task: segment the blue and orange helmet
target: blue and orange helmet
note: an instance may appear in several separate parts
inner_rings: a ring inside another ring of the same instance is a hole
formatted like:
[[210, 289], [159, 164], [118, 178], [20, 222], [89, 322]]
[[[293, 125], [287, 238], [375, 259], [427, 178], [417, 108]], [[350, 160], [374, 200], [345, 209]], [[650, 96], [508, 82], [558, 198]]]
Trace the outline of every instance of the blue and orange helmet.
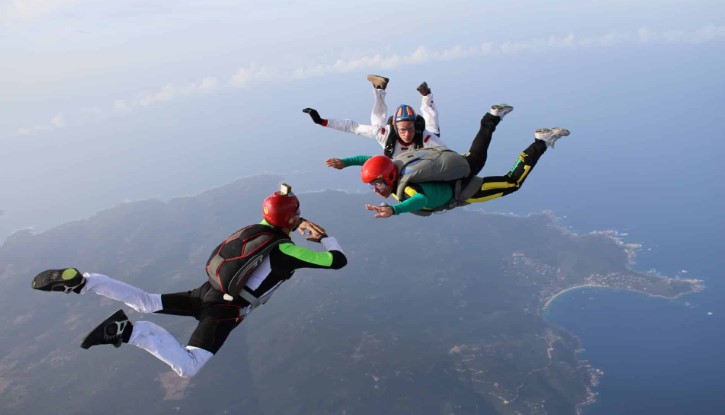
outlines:
[[393, 118], [393, 122], [394, 124], [401, 121], [409, 121], [416, 122], [416, 114], [412, 107], [404, 104], [398, 107], [395, 111]]

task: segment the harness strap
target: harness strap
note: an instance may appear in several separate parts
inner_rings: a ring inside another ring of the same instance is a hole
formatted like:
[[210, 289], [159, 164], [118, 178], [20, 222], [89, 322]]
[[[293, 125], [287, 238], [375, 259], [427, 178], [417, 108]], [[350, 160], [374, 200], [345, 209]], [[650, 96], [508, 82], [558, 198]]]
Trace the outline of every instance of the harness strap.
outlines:
[[239, 296], [246, 301], [251, 305], [253, 309], [257, 308], [261, 304], [260, 300], [248, 291], [244, 289], [240, 291]]

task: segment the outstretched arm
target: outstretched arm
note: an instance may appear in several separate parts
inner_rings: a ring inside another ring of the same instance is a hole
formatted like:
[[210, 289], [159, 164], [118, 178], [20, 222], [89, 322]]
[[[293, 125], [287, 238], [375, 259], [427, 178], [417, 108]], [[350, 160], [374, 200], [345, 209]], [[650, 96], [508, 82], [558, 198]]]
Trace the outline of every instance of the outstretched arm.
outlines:
[[380, 206], [366, 205], [365, 209], [377, 212], [374, 218], [385, 218], [403, 213], [414, 212], [426, 209], [434, 209], [446, 205], [450, 200], [452, 196], [452, 191], [450, 185], [444, 182], [431, 182], [427, 183], [421, 183], [414, 186], [406, 186], [404, 192], [407, 197], [401, 202], [396, 203], [391, 206], [384, 205]]
[[340, 170], [346, 167], [347, 167], [342, 159], [336, 158], [332, 158], [325, 161], [325, 166], [330, 167]]
[[379, 206], [368, 204], [366, 204], [365, 207], [368, 210], [377, 212], [374, 218], [386, 218], [391, 217], [394, 213], [394, 208], [386, 204]]
[[386, 218], [403, 213], [412, 212], [424, 209], [429, 202], [429, 199], [423, 193], [416, 193], [402, 202], [396, 203], [392, 206], [385, 204], [379, 206], [368, 204], [365, 205], [365, 209], [376, 212], [375, 218]]
[[360, 155], [362, 156], [357, 156], [340, 159], [338, 158], [333, 158], [326, 160], [325, 165], [339, 170], [351, 166], [362, 166], [366, 161], [373, 156], [364, 156]]
[[292, 269], [305, 268], [318, 268], [339, 269], [343, 267], [347, 264], [347, 259], [340, 245], [334, 237], [328, 236], [325, 229], [321, 226], [315, 223], [302, 218], [297, 231], [304, 236], [310, 241], [319, 243], [324, 247], [325, 251], [318, 251], [312, 250], [289, 243], [282, 243], [279, 248], [282, 253], [286, 255], [286, 261], [284, 266], [288, 266]]
[[383, 148], [390, 132], [387, 126], [378, 126], [359, 124], [352, 120], [346, 120], [326, 119], [322, 118], [316, 110], [312, 108], [306, 108], [302, 110], [309, 115], [314, 123], [320, 125], [340, 131], [368, 137], [375, 139]]

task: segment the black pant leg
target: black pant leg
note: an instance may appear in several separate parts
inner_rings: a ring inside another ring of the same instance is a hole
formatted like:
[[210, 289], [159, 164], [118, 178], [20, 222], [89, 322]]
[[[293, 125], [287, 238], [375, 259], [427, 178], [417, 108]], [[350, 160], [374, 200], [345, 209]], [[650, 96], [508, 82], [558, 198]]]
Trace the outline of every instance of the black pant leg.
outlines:
[[534, 142], [530, 145], [520, 154], [519, 158], [507, 175], [510, 182], [515, 183], [520, 187], [530, 172], [534, 167], [547, 148], [545, 142], [540, 140], [534, 140]]
[[503, 176], [492, 176], [484, 177], [482, 187], [466, 202], [473, 203], [478, 203], [487, 201], [510, 194], [520, 189], [527, 177], [547, 148], [545, 142], [540, 140], [536, 140], [523, 151], [509, 173]]
[[191, 316], [199, 319], [204, 297], [211, 287], [208, 282], [193, 290], [174, 293], [161, 294], [162, 309], [155, 313], [162, 314], [185, 316]]
[[486, 113], [481, 120], [479, 130], [473, 140], [470, 148], [466, 156], [465, 156], [471, 169], [471, 175], [477, 175], [485, 165], [487, 157], [487, 153], [492, 137], [492, 135], [501, 119], [500, 117], [487, 113]]
[[243, 319], [240, 306], [232, 304], [214, 304], [204, 303], [201, 311], [198, 325], [192, 334], [188, 342], [188, 346], [198, 347], [214, 354], [220, 349], [232, 331], [240, 324]]

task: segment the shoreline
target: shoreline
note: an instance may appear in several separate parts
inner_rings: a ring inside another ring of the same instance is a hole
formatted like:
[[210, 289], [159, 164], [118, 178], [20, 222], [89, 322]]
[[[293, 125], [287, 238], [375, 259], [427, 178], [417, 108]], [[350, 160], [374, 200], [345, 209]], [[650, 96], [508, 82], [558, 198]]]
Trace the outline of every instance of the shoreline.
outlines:
[[[554, 300], [565, 293], [578, 289], [587, 288], [593, 288], [617, 290], [638, 293], [651, 297], [667, 299], [673, 300], [685, 295], [693, 294], [703, 291], [706, 287], [703, 280], [699, 279], [681, 279], [679, 280], [690, 282], [693, 288], [689, 291], [676, 294], [672, 296], [668, 296], [660, 294], [655, 294], [640, 290], [627, 288], [615, 287], [593, 283], [586, 283], [566, 288], [552, 295], [540, 308], [542, 315]], [[666, 277], [662, 276], [663, 278], [673, 279], [670, 277]]]
[[[549, 297], [545, 303], [540, 307], [539, 314], [547, 323], [552, 324], [575, 338], [579, 345], [579, 349], [575, 351], [579, 364], [585, 367], [589, 376], [589, 383], [586, 387], [586, 398], [575, 405], [575, 410], [577, 415], [583, 415], [585, 407], [596, 403], [599, 392], [595, 391], [601, 378], [605, 373], [603, 369], [594, 367], [585, 359], [579, 359], [579, 355], [585, 351], [583, 341], [580, 336], [558, 325], [546, 317], [546, 311], [555, 299], [568, 292], [580, 289], [588, 288], [607, 289], [618, 291], [625, 291], [637, 293], [651, 297], [657, 297], [672, 300], [680, 297], [684, 295], [700, 292], [705, 289], [704, 281], [700, 279], [687, 279], [692, 285], [692, 290], [680, 293], [673, 296], [667, 296], [659, 294], [654, 294], [644, 291], [618, 287], [612, 287], [605, 285], [593, 283], [580, 284], [566, 288]], [[662, 276], [662, 278], [671, 278], [667, 277]]]
[[607, 288], [616, 289], [618, 288], [608, 287], [603, 285], [599, 285], [589, 283], [583, 284], [570, 287], [562, 290], [558, 292], [549, 298], [541, 307], [541, 311], [542, 315], [553, 301], [560, 296], [568, 292], [579, 289], [586, 288]]

